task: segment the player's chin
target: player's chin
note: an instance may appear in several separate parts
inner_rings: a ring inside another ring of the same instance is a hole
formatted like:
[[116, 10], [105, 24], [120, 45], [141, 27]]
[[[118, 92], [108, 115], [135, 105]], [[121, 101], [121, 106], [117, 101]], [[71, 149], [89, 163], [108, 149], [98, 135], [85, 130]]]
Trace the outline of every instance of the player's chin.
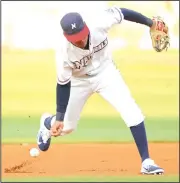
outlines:
[[83, 49], [85, 48], [86, 44], [82, 42], [80, 43], [72, 43], [77, 47]]

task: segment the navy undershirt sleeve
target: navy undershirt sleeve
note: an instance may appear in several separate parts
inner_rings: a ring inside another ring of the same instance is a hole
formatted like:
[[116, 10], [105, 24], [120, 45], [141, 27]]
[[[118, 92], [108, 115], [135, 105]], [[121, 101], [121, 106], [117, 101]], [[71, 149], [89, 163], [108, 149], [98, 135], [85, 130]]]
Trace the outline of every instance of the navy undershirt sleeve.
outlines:
[[71, 81], [66, 84], [64, 85], [61, 85], [57, 83], [56, 92], [56, 120], [59, 121], [63, 121], [64, 119], [64, 117], [68, 103], [70, 94], [70, 91]]
[[151, 19], [143, 15], [142, 14], [132, 10], [124, 8], [120, 8], [121, 11], [124, 16], [124, 18], [125, 20], [134, 22], [146, 25], [150, 27], [152, 26], [153, 22]]

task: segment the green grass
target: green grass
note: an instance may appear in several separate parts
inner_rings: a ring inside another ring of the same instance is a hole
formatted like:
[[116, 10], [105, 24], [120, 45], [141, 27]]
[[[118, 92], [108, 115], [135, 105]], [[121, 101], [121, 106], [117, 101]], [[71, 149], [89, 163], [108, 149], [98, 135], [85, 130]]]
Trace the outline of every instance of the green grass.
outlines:
[[[82, 118], [79, 122], [77, 130], [73, 132], [73, 133], [63, 137], [53, 139], [54, 142], [66, 143], [89, 142], [108, 142], [112, 143], [123, 142], [128, 142], [133, 141], [130, 131], [120, 117], [118, 118]], [[39, 128], [39, 120], [37, 117], [25, 118], [20, 117], [8, 118], [3, 117], [2, 122], [2, 143], [36, 143], [36, 135]], [[178, 125], [178, 118], [147, 118], [146, 123], [147, 134], [149, 141], [178, 141], [179, 128]]]
[[179, 180], [179, 176], [175, 175], [169, 176], [163, 175], [161, 176], [117, 176], [111, 176], [113, 177], [108, 176], [88, 177], [84, 176], [80, 177], [42, 177], [32, 178], [34, 177], [28, 178], [3, 178], [3, 182], [11, 182], [9, 181], [18, 182], [34, 182], [32, 181], [41, 182], [178, 182]]

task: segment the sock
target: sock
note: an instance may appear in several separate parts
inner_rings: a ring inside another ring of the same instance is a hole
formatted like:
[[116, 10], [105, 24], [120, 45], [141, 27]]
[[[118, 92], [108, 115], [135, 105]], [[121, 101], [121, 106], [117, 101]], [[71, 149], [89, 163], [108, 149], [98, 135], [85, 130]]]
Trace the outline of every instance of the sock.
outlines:
[[52, 120], [54, 116], [55, 118], [55, 115], [52, 116], [47, 118], [46, 118], [44, 122], [45, 127], [46, 127], [49, 131], [52, 125]]
[[136, 126], [134, 126], [130, 127], [131, 132], [135, 141], [137, 147], [142, 160], [142, 163], [145, 159], [149, 158], [148, 144], [147, 140], [145, 127], [144, 125], [144, 121]]

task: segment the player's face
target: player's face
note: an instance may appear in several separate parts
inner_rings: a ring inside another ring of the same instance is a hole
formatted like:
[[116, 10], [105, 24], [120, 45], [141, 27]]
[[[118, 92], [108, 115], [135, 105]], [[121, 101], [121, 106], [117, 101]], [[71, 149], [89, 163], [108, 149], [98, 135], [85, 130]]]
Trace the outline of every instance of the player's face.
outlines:
[[76, 47], [83, 48], [81, 49], [85, 48], [86, 45], [88, 40], [88, 36], [87, 35], [84, 39], [73, 43]]

